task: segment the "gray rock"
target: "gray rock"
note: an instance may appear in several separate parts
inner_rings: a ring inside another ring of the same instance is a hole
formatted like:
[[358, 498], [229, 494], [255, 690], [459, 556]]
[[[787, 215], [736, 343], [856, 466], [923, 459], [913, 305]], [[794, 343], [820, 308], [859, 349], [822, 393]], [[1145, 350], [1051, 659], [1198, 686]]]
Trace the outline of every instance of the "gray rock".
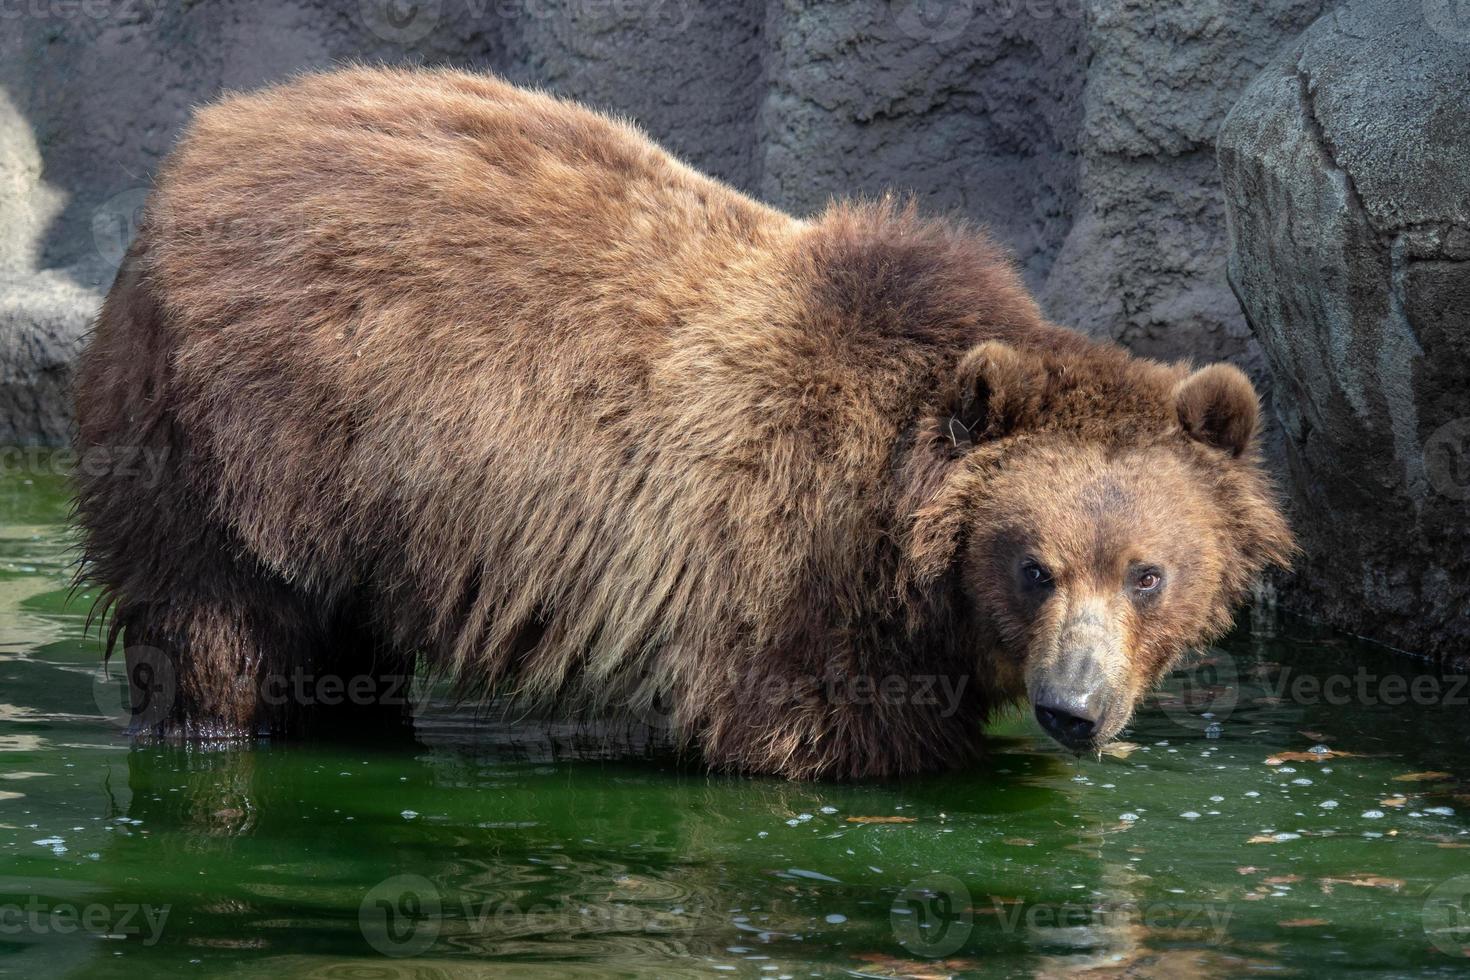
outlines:
[[51, 272], [30, 274], [18, 281], [0, 279], [0, 446], [55, 445], [67, 441], [72, 419], [70, 392], [74, 365], [99, 300], [98, 293], [78, 285], [71, 277]]
[[1261, 73], [1227, 117], [1219, 137], [1219, 162], [1226, 192], [1230, 247], [1229, 275], [1276, 377], [1275, 408], [1285, 441], [1288, 483], [1305, 554], [1286, 603], [1354, 631], [1412, 651], [1464, 657], [1470, 635], [1470, 152], [1470, 19], [1455, 20], [1453, 3], [1354, 0], [1318, 21]]
[[[1255, 359], [1243, 319], [1224, 282], [1224, 228], [1209, 148], [1219, 120], [1245, 81], [1319, 13], [1325, 0], [590, 0], [223, 0], [185, 4], [148, 0], [56, 0], [5, 6], [0, 24], [0, 282], [69, 281], [100, 302], [147, 186], [193, 107], [229, 89], [248, 88], [345, 60], [452, 65], [496, 72], [635, 119], [687, 161], [783, 208], [809, 214], [840, 194], [913, 193], [925, 210], [951, 212], [983, 224], [1011, 249], [1054, 318], [1162, 357], [1232, 358], [1251, 368]], [[5, 350], [55, 348], [57, 364], [83, 323], [77, 295], [35, 285], [7, 300], [7, 320]], [[6, 438], [56, 439], [56, 428], [34, 429], [30, 413], [0, 420]], [[21, 397], [31, 371], [11, 364], [17, 405], [61, 397], [55, 384]]]
[[1323, 0], [1197, 0], [1161, 3], [1154, 0], [1100, 0], [1089, 5], [1088, 38], [1090, 53], [1079, 147], [1082, 158], [1079, 211], [1041, 296], [1050, 313], [1092, 334], [1119, 340], [1138, 353], [1162, 358], [1229, 359], [1245, 367], [1259, 384], [1265, 380], [1260, 358], [1225, 280], [1226, 247], [1220, 190], [1213, 150], [1219, 124], [1241, 90], [1282, 46], [1330, 6]]
[[912, 194], [927, 213], [955, 213], [985, 226], [1012, 249], [1033, 286], [1044, 282], [1078, 205], [1078, 136], [1086, 71], [1086, 27], [1081, 2], [1023, 4], [1014, 0], [879, 3], [788, 0], [771, 4], [765, 96], [759, 130], [760, 197], [800, 214], [819, 212], [831, 198], [848, 195]]

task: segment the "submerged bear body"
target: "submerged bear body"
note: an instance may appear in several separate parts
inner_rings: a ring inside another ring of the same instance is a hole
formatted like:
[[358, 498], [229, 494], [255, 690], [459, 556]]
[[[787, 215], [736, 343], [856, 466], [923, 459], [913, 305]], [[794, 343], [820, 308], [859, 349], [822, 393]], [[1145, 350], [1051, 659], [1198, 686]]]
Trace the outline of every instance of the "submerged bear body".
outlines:
[[[1182, 649], [1222, 630], [1253, 575], [1290, 547], [1253, 453], [1255, 399], [1236, 372], [1147, 363], [1046, 322], [1000, 253], [974, 233], [888, 205], [838, 205], [806, 222], [767, 208], [683, 166], [624, 123], [489, 78], [458, 73], [356, 69], [308, 78], [201, 110], [166, 166], [82, 362], [77, 393], [83, 459], [77, 511], [87, 539], [83, 574], [103, 585], [114, 640], [168, 659], [178, 691], [139, 727], [159, 736], [291, 734], [315, 723], [311, 698], [266, 696], [286, 677], [369, 676], [379, 693], [422, 663], [485, 692], [638, 715], [667, 702], [674, 726], [716, 767], [808, 777], [884, 776], [954, 765], [975, 756], [988, 713], [1040, 691], [1046, 657], [1058, 662], [1108, 557], [1045, 536], [1080, 522], [1113, 549], [1107, 529], [1129, 525], [1167, 551], [1185, 534], [1198, 557], [1132, 558], [1195, 577], [1192, 589], [1101, 616], [1118, 620], [1094, 665], [1128, 707]], [[156, 453], [164, 479], [104, 463], [127, 447]], [[1026, 593], [1034, 553], [1046, 550], [1051, 597]], [[1148, 460], [1151, 488], [1099, 490]], [[1057, 703], [1104, 738], [1103, 709]], [[996, 496], [1024, 479], [1042, 480], [1020, 502]]]

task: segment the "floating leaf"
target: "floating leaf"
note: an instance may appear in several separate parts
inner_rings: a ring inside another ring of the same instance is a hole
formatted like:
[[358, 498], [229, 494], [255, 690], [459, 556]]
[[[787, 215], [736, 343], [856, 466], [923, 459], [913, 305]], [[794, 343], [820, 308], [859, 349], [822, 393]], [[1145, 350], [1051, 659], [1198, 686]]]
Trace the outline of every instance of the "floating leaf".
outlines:
[[1406, 805], [1407, 801], [1406, 797], [1402, 796], [1394, 796], [1383, 799], [1379, 801], [1381, 806], [1392, 807], [1402, 807]]
[[1035, 841], [1023, 838], [1008, 838], [1003, 841], [1004, 844], [1015, 846], [1027, 846], [1025, 847], [1035, 846]]
[[1328, 750], [1324, 751], [1290, 751], [1277, 753], [1265, 759], [1265, 764], [1271, 766], [1278, 766], [1289, 761], [1304, 761], [1322, 762], [1330, 759], [1352, 757], [1357, 754], [1338, 750]]
[[1101, 755], [1121, 759], [1126, 759], [1134, 752], [1140, 748], [1140, 744], [1124, 741], [1115, 741], [1107, 744], [1101, 750]]
[[1263, 879], [1265, 883], [1275, 885], [1296, 883], [1302, 880], [1301, 875], [1290, 874], [1289, 875], [1275, 876]]
[[1398, 892], [1406, 884], [1403, 879], [1392, 878], [1374, 875], [1357, 875], [1349, 877], [1333, 877], [1319, 879], [1323, 892], [1330, 893], [1333, 885], [1341, 884], [1357, 887], [1379, 888]]
[[856, 954], [856, 959], [868, 964], [863, 974], [891, 977], [901, 977], [910, 980], [946, 980], [958, 973], [972, 971], [980, 964], [972, 960], [950, 959], [939, 961], [928, 961], [910, 960], [875, 952], [871, 953]]
[[1328, 920], [1317, 918], [1301, 918], [1303, 919], [1284, 920], [1277, 923], [1279, 927], [1292, 928], [1315, 927], [1325, 926], [1330, 924]]
[[1454, 778], [1451, 773], [1440, 771], [1425, 771], [1423, 772], [1409, 773], [1393, 777], [1394, 781], [1415, 782], [1442, 781]]
[[888, 815], [886, 816], [850, 816], [846, 818], [847, 822], [859, 824], [901, 824], [917, 822], [917, 818], [905, 816]]
[[1266, 869], [1250, 866], [1241, 866], [1236, 868], [1237, 873], [1243, 875], [1250, 875], [1259, 873]]

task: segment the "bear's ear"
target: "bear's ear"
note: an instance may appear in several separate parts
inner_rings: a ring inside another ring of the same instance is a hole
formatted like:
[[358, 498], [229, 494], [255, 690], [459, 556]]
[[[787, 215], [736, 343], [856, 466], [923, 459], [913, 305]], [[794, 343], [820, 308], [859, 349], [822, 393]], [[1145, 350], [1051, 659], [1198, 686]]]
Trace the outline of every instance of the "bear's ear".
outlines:
[[945, 402], [948, 415], [940, 420], [942, 430], [956, 448], [965, 448], [971, 444], [1001, 436], [1016, 429], [1037, 411], [1046, 382], [1046, 369], [1036, 357], [998, 341], [987, 341], [968, 351], [958, 363], [953, 385]]
[[1179, 421], [1186, 434], [1203, 443], [1225, 450], [1233, 456], [1239, 456], [1249, 448], [1256, 433], [1259, 414], [1258, 400], [1252, 384], [1242, 371], [1230, 364], [1214, 364], [1195, 371], [1175, 386], [1175, 397]]

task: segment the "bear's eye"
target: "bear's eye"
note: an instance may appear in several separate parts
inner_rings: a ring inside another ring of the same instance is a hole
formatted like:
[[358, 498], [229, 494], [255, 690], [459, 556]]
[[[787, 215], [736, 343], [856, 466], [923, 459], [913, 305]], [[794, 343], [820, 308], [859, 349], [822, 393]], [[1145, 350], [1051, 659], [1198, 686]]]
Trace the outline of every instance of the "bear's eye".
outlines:
[[1162, 583], [1163, 579], [1161, 572], [1155, 569], [1146, 569], [1138, 574], [1135, 579], [1134, 588], [1139, 592], [1147, 593], [1157, 590]]
[[1037, 587], [1050, 583], [1052, 579], [1052, 575], [1047, 569], [1034, 559], [1026, 559], [1021, 566], [1021, 574], [1023, 582], [1028, 586]]

